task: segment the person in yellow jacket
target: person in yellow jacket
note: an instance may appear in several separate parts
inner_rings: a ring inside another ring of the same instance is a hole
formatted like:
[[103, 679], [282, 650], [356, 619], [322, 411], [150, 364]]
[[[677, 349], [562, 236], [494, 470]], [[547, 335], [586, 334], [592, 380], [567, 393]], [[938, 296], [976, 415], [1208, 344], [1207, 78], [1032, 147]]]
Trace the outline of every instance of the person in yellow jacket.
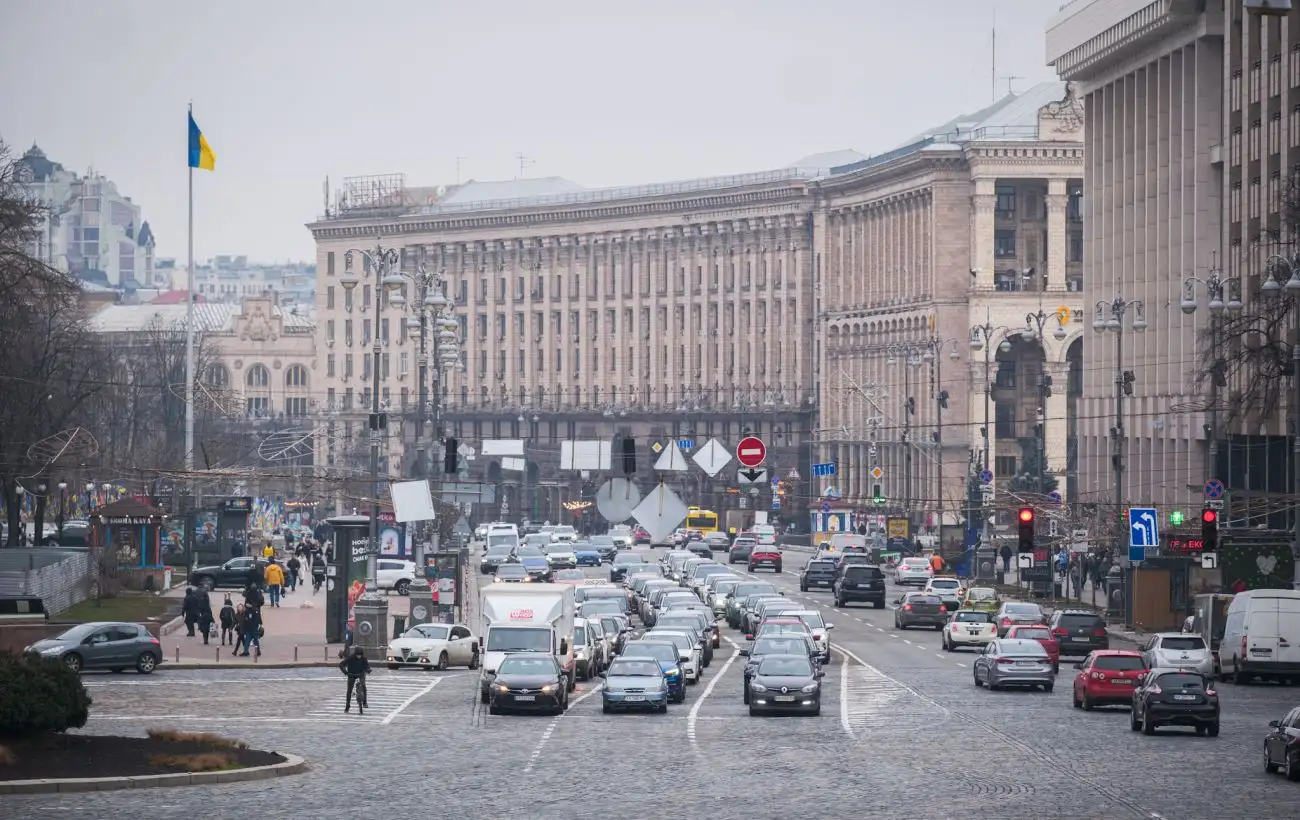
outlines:
[[263, 559], [270, 560], [275, 557], [275, 551], [274, 547], [270, 541], [267, 542], [262, 552]]
[[264, 576], [267, 584], [269, 593], [270, 605], [274, 607], [279, 607], [285, 576], [283, 568], [273, 560], [267, 566], [264, 572]]

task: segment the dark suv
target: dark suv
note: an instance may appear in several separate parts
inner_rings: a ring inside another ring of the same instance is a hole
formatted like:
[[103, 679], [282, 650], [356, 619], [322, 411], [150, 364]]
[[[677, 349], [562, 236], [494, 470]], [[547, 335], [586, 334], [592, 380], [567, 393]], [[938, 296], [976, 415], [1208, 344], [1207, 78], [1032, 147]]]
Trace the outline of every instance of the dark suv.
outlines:
[[836, 573], [836, 567], [835, 562], [830, 560], [815, 559], [809, 561], [804, 567], [800, 574], [800, 590], [806, 592], [813, 587], [829, 589], [833, 586]]
[[835, 607], [843, 607], [852, 602], [871, 602], [876, 609], [883, 609], [885, 605], [885, 578], [881, 568], [873, 565], [852, 564], [844, 567], [843, 571], [835, 581], [833, 587]]
[[846, 567], [854, 565], [872, 565], [873, 563], [870, 556], [864, 553], [854, 553], [844, 552], [834, 560], [836, 576], [842, 575]]
[[1054, 638], [1059, 642], [1061, 656], [1085, 656], [1095, 650], [1109, 649], [1109, 641], [1104, 620], [1096, 614], [1085, 610], [1072, 610], [1066, 609], [1054, 612], [1048, 623]]
[[188, 583], [205, 591], [221, 588], [245, 588], [251, 583], [262, 585], [264, 581], [264, 574], [267, 562], [261, 558], [251, 557], [237, 557], [228, 560], [223, 565], [199, 567], [190, 572]]
[[1217, 693], [1210, 678], [1189, 670], [1167, 669], [1152, 669], [1133, 692], [1130, 728], [1151, 735], [1161, 726], [1192, 726], [1198, 735], [1207, 733], [1212, 737], [1218, 736], [1220, 727], [1220, 706]]

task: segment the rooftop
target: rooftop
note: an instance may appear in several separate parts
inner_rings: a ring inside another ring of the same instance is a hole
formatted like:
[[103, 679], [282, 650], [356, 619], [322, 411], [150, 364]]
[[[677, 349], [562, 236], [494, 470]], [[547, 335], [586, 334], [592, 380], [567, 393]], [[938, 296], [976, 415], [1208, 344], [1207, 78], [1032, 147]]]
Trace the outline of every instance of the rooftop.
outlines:
[[[179, 303], [170, 304], [110, 305], [90, 318], [90, 331], [102, 333], [130, 333], [156, 328], [185, 328], [187, 306], [183, 300]], [[235, 317], [241, 314], [241, 304], [199, 302], [194, 305], [195, 329], [201, 332], [227, 332], [233, 330]], [[302, 330], [312, 329], [316, 325], [310, 312], [294, 308], [285, 310], [273, 305], [272, 314], [284, 316], [285, 327]]]

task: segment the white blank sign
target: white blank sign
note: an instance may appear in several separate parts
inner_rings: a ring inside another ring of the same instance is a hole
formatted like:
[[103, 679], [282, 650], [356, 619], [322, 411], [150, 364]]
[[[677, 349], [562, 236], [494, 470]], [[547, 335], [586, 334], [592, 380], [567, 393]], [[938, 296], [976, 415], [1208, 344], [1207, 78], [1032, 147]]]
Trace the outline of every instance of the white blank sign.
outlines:
[[524, 440], [486, 440], [481, 443], [482, 456], [524, 456]]
[[574, 471], [606, 471], [610, 469], [611, 461], [611, 442], [598, 440], [579, 440], [575, 441], [562, 441], [561, 446], [560, 469]]
[[395, 520], [400, 523], [435, 520], [435, 509], [431, 496], [428, 480], [414, 480], [416, 481], [395, 482], [390, 485], [390, 492], [393, 503]]
[[509, 457], [501, 459], [501, 467], [503, 471], [524, 472], [526, 468], [526, 460], [522, 458], [516, 458]]

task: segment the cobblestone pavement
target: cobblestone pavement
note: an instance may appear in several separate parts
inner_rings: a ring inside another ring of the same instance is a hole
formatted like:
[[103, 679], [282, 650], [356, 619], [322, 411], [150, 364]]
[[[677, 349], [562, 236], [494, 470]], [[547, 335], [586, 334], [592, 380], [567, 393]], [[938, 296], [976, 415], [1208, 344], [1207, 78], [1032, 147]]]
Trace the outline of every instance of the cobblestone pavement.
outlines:
[[1075, 711], [1070, 707], [1070, 661], [1053, 693], [975, 689], [971, 681], [972, 653], [942, 653], [936, 631], [894, 631], [890, 610], [832, 608], [827, 593], [799, 593], [794, 572], [773, 577], [793, 598], [823, 609], [839, 649], [826, 672], [822, 715], [818, 717], [750, 718], [741, 700], [741, 671], [730, 631], [703, 678], [667, 715], [603, 715], [597, 686], [583, 683], [569, 712], [560, 717], [489, 716], [476, 700], [473, 672], [377, 672], [370, 682], [371, 709], [364, 717], [342, 714], [342, 677], [328, 669], [276, 670], [229, 669], [161, 672], [151, 677], [87, 675], [95, 704], [88, 732], [137, 733], [155, 725], [215, 731], [242, 738], [257, 747], [306, 755], [312, 771], [288, 779], [224, 786], [5, 798], [7, 815], [24, 817], [103, 816], [129, 812], [136, 818], [169, 818], [191, 813], [280, 818], [346, 811], [349, 817], [571, 818], [584, 815], [618, 819], [668, 816], [758, 819], [799, 817], [864, 818], [1176, 818], [1293, 817], [1300, 795], [1296, 785], [1262, 771], [1260, 748], [1266, 725], [1300, 699], [1300, 689], [1224, 686], [1223, 736], [1213, 740], [1171, 730], [1151, 738], [1128, 731], [1126, 710]]

